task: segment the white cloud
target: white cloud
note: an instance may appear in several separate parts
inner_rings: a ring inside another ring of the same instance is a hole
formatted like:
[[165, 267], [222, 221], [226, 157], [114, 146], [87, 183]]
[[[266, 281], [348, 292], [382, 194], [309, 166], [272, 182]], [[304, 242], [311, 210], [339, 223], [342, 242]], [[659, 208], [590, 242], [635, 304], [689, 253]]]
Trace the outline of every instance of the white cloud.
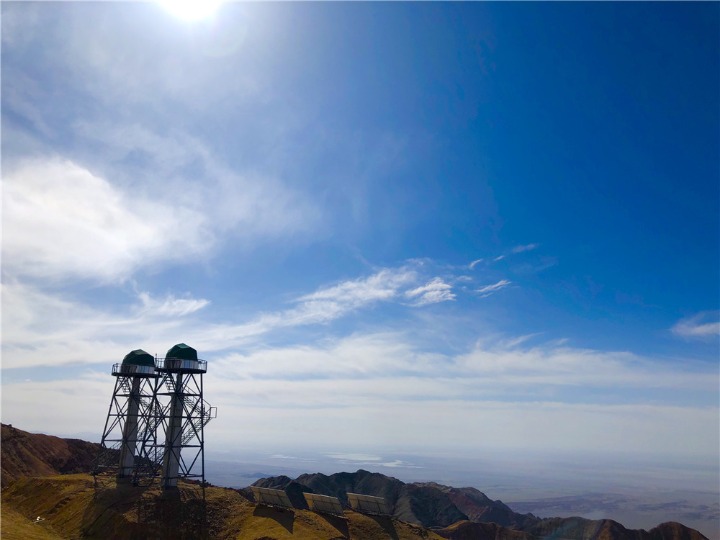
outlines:
[[[140, 268], [156, 265], [160, 263], [202, 261], [227, 234], [242, 241], [253, 242], [268, 236], [295, 235], [312, 227], [316, 220], [303, 197], [293, 194], [280, 183], [267, 178], [244, 178], [213, 163], [210, 156], [199, 150], [196, 155], [207, 163], [207, 179], [184, 180], [176, 178], [160, 184], [130, 185], [122, 189], [80, 165], [64, 158], [26, 160], [6, 173], [3, 182], [3, 270], [13, 276], [49, 279], [86, 278], [106, 282], [124, 281]], [[145, 141], [155, 160], [183, 165], [182, 157], [193, 153], [187, 145], [163, 149], [164, 140], [151, 141], [136, 132], [126, 137], [140, 145]], [[150, 169], [162, 171], [163, 165]]]
[[414, 299], [414, 305], [419, 306], [447, 301], [455, 300], [456, 296], [452, 291], [452, 286], [445, 282], [441, 278], [437, 277], [424, 285], [408, 291], [404, 293], [407, 298]]
[[[342, 448], [356, 452], [372, 448], [402, 448], [409, 452], [440, 450], [472, 454], [480, 450], [527, 449], [527, 441], [532, 440], [534, 450], [613, 451], [647, 454], [667, 452], [682, 455], [689, 450], [698, 455], [711, 456], [717, 453], [718, 413], [716, 407], [646, 403], [580, 403], [556, 400], [551, 396], [531, 395], [524, 399], [511, 399], [498, 393], [479, 396], [468, 388], [458, 392], [456, 386], [424, 379], [397, 377], [389, 379], [356, 379], [269, 380], [259, 379], [221, 381], [219, 377], [227, 374], [226, 366], [213, 363], [209, 367], [206, 385], [209, 400], [224, 412], [216, 427], [223, 425], [230, 431], [240, 423], [253, 439], [261, 438], [263, 443], [287, 448], [287, 426], [302, 425], [306, 431], [314, 434], [311, 445], [317, 448]], [[477, 382], [477, 378], [469, 382], [468, 387]]]
[[205, 299], [183, 298], [177, 298], [173, 295], [169, 295], [162, 299], [153, 298], [148, 292], [141, 292], [138, 296], [142, 303], [142, 310], [145, 315], [176, 316], [184, 316], [202, 309], [208, 305], [210, 301]]
[[712, 339], [717, 339], [720, 334], [720, 321], [718, 321], [718, 312], [703, 312], [691, 317], [679, 321], [672, 327], [671, 331], [676, 335], [689, 339], [701, 339], [705, 340]]
[[367, 335], [350, 336], [339, 340], [329, 340], [317, 345], [300, 345], [283, 348], [265, 348], [244, 354], [234, 353], [222, 358], [218, 363], [228, 376], [240, 378], [244, 380], [255, 379], [267, 380], [276, 379], [338, 379], [362, 377], [367, 379], [381, 377], [390, 370], [407, 369], [422, 369], [419, 363], [412, 368], [414, 362], [430, 363], [435, 356], [417, 353], [406, 343], [391, 334], [371, 334]]
[[180, 260], [204, 253], [213, 243], [203, 216], [187, 208], [171, 208], [160, 202], [125, 195], [106, 180], [67, 160], [54, 159], [49, 161], [30, 161], [5, 174], [3, 182], [3, 270], [11, 275], [48, 279], [60, 279], [69, 277], [90, 278], [108, 282], [125, 280], [139, 267], [167, 260]]
[[[669, 364], [623, 352], [606, 352], [550, 346], [526, 348], [487, 345], [459, 355], [430, 354], [417, 349], [400, 334], [356, 335], [310, 346], [263, 349], [242, 355], [234, 354], [211, 362], [206, 388], [213, 388], [216, 404], [244, 417], [269, 439], [283, 440], [285, 427], [279, 426], [274, 434], [262, 427], [273, 418], [282, 417], [288, 426], [298, 422], [317, 435], [319, 447], [343, 441], [350, 448], [386, 447], [476, 449], [524, 448], [530, 436], [538, 449], [551, 450], [558, 445], [573, 451], [623, 450], [630, 452], [664, 452], [681, 454], [690, 447], [701, 456], [716, 452], [718, 410], [715, 406], [717, 366], [689, 362]], [[662, 442], [670, 433], [680, 433], [684, 440], [671, 436], [672, 443]], [[348, 426], [365, 426], [361, 433], [351, 431]], [[432, 432], [432, 444], [426, 437]]]
[[486, 297], [493, 293], [506, 287], [511, 284], [511, 282], [503, 279], [493, 284], [484, 286], [476, 290], [476, 292], [480, 293], [481, 297]]
[[[500, 255], [493, 258], [493, 262], [498, 262], [506, 259], [509, 255], [513, 255], [537, 249], [540, 245], [536, 243], [515, 246], [505, 253]], [[480, 260], [472, 262], [470, 267], [473, 268], [473, 265], [483, 260], [482, 259], [478, 259]]]
[[342, 282], [336, 285], [320, 289], [313, 293], [302, 296], [297, 301], [306, 308], [311, 308], [319, 304], [323, 305], [327, 304], [336, 306], [339, 311], [356, 308], [373, 302], [391, 299], [397, 295], [400, 288], [416, 279], [416, 273], [411, 269], [403, 267], [398, 269], [383, 269], [366, 278]]
[[662, 390], [674, 392], [679, 401], [691, 399], [699, 392], [712, 393], [716, 388], [718, 372], [714, 366], [684, 362], [682, 368], [624, 352], [607, 352], [555, 346], [551, 344], [529, 348], [520, 348], [516, 340], [481, 346], [462, 354], [450, 355], [426, 352], [415, 347], [401, 334], [382, 333], [357, 335], [315, 344], [280, 348], [264, 348], [244, 354], [232, 353], [213, 363], [228, 381], [251, 381], [254, 388], [246, 391], [264, 393], [279, 385], [283, 386], [283, 397], [274, 400], [302, 400], [303, 391], [324, 403], [330, 403], [343, 394], [345, 401], [369, 399], [387, 401], [422, 399], [449, 399], [478, 400], [508, 398], [552, 399], [574, 402], [588, 400], [587, 393], [592, 389], [601, 398], [608, 391], [625, 395], [632, 401]]
[[109, 366], [105, 373], [85, 373], [75, 376], [63, 376], [51, 381], [35, 381], [11, 383], [3, 381], [2, 412], [2, 421], [12, 423], [21, 429], [57, 435], [80, 433], [97, 433], [96, 441], [99, 442], [111, 395], [114, 381]]
[[162, 133], [138, 124], [80, 122], [76, 126], [76, 136], [97, 146], [106, 164], [120, 162], [122, 167], [112, 170], [114, 174], [123, 179], [132, 190], [139, 189], [149, 197], [183, 208], [189, 208], [205, 217], [209, 227], [218, 234], [231, 233], [233, 237], [243, 240], [296, 234], [312, 228], [321, 218], [320, 211], [306, 195], [291, 188], [273, 175], [255, 170], [236, 170], [225, 165], [223, 160], [208, 148], [205, 142], [178, 129]]
[[[378, 303], [394, 301], [409, 294], [402, 289], [417, 282], [419, 273], [408, 265], [397, 268], [384, 268], [368, 277], [345, 281], [331, 286], [321, 288], [314, 292], [300, 297], [295, 301], [296, 306], [286, 310], [262, 314], [250, 322], [237, 325], [216, 325], [202, 336], [216, 342], [221, 335], [229, 347], [235, 342], [282, 328], [331, 322], [351, 313]], [[415, 305], [423, 305], [453, 299], [454, 295], [442, 281], [437, 278], [426, 285], [408, 292], [419, 299]]]
[[540, 245], [536, 243], [532, 243], [530, 244], [524, 245], [520, 245], [516, 246], [511, 249], [511, 253], [516, 254], [537, 249]]
[[189, 295], [179, 298], [172, 294], [157, 299], [148, 292], [139, 292], [140, 305], [131, 305], [108, 312], [93, 308], [69, 297], [43, 291], [37, 287], [11, 279], [2, 284], [2, 310], [15, 316], [3, 318], [3, 366], [7, 368], [116, 361], [130, 350], [140, 347], [150, 352], [162, 354], [170, 345], [181, 340], [191, 344], [200, 351], [226, 350], [243, 345], [247, 346], [261, 336], [283, 328], [327, 323], [381, 301], [389, 301], [399, 298], [403, 287], [415, 282], [417, 278], [414, 270], [402, 267], [394, 269], [383, 269], [365, 278], [342, 282], [299, 297], [289, 309], [260, 314], [243, 323], [220, 323], [204, 322], [190, 316], [209, 305], [210, 300], [193, 298]]
[[[295, 300], [295, 307], [280, 311], [260, 314], [248, 323], [215, 325], [207, 329], [199, 338], [214, 350], [221, 348], [226, 349], [240, 342], [245, 342], [249, 339], [281, 328], [328, 323], [351, 313], [383, 301], [390, 301], [398, 297], [400, 289], [409, 283], [413, 283], [416, 279], [415, 271], [406, 267], [391, 269], [382, 269], [368, 277], [354, 280], [349, 280], [327, 287], [323, 287], [312, 293], [301, 296]], [[225, 342], [224, 347], [218, 347], [218, 342]]]
[[152, 313], [129, 309], [106, 312], [68, 298], [44, 292], [34, 287], [13, 281], [2, 283], [2, 310], [4, 314], [13, 313], [13, 317], [2, 317], [3, 346], [2, 369], [25, 368], [40, 366], [59, 366], [71, 364], [104, 363], [110, 364], [121, 360], [128, 351], [138, 348], [162, 355], [169, 346], [178, 341], [178, 336], [186, 335], [183, 329], [192, 327], [183, 319], [159, 319]]
[[469, 268], [473, 270], [476, 266], [484, 261], [485, 260], [481, 258], [479, 259], [474, 260], [469, 264]]

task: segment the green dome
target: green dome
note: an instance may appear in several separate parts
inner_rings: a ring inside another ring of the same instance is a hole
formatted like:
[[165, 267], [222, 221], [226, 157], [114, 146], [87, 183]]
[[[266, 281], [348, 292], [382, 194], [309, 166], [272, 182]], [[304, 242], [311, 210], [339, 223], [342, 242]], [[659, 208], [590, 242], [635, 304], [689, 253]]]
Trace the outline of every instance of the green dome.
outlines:
[[193, 348], [183, 343], [181, 343], [172, 347], [166, 354], [166, 358], [172, 358], [197, 361], [198, 359], [197, 355], [197, 351]]
[[122, 365], [135, 365], [140, 366], [155, 367], [155, 361], [153, 357], [148, 353], [141, 349], [137, 349], [139, 350], [134, 350], [127, 354], [122, 361]]

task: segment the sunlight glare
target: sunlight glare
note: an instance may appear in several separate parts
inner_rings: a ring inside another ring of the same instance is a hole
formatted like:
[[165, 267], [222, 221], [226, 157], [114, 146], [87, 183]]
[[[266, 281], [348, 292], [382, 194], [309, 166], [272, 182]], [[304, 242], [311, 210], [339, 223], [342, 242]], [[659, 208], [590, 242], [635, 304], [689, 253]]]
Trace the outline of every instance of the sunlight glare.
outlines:
[[186, 21], [196, 21], [210, 17], [215, 13], [221, 4], [223, 0], [158, 0], [160, 5], [170, 13], [179, 18]]

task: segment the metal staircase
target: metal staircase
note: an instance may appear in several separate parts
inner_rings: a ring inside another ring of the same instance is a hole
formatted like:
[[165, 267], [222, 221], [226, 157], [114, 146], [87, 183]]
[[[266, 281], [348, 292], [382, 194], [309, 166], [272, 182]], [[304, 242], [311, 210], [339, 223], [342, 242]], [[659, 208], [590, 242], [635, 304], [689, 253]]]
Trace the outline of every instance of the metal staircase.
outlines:
[[[217, 408], [210, 406], [204, 399], [202, 402], [202, 414], [195, 416], [191, 416], [182, 436], [182, 445], [185, 445], [196, 436], [200, 438], [201, 429], [208, 424], [210, 420], [217, 417]], [[186, 396], [185, 401], [186, 406], [193, 406], [193, 400]], [[197, 402], [195, 402], [195, 408], [197, 408]]]

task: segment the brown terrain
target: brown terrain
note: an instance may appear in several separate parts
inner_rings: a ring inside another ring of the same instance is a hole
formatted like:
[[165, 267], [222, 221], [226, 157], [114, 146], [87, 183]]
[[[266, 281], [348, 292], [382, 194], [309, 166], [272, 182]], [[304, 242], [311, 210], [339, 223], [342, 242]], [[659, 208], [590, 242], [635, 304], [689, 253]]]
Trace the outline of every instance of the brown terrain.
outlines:
[[[707, 540], [699, 532], [677, 523], [665, 523], [649, 531], [626, 529], [615, 521], [574, 518], [539, 519], [531, 514], [518, 514], [499, 501], [493, 501], [474, 488], [454, 488], [433, 483], [411, 484], [368, 471], [330, 475], [314, 474], [303, 475], [294, 480], [284, 476], [262, 479], [256, 485], [286, 489], [295, 509], [278, 509], [255, 504], [249, 489], [239, 490], [209, 486], [204, 492], [198, 483], [181, 482], [177, 490], [163, 491], [157, 486], [140, 487], [118, 484], [110, 477], [94, 478], [88, 474], [100, 445], [79, 440], [32, 434], [2, 424], [2, 475], [1, 538], [6, 539], [109, 538], [126, 539], [175, 539], [208, 538], [250, 540], [269, 540], [291, 538], [302, 540], [380, 539], [524, 540]], [[392, 516], [368, 516], [346, 509], [342, 517], [315, 513], [307, 509], [302, 493], [311, 492], [337, 496], [345, 503], [347, 491], [383, 496], [391, 507]]]
[[10, 425], [2, 424], [1, 429], [2, 456], [1, 467], [2, 471], [1, 482], [2, 488], [6, 487], [9, 483], [18, 478], [32, 476], [56, 475], [62, 473], [88, 472], [93, 461], [98, 454], [99, 445], [78, 439], [64, 439], [53, 436], [41, 434], [33, 434], [15, 428]]

